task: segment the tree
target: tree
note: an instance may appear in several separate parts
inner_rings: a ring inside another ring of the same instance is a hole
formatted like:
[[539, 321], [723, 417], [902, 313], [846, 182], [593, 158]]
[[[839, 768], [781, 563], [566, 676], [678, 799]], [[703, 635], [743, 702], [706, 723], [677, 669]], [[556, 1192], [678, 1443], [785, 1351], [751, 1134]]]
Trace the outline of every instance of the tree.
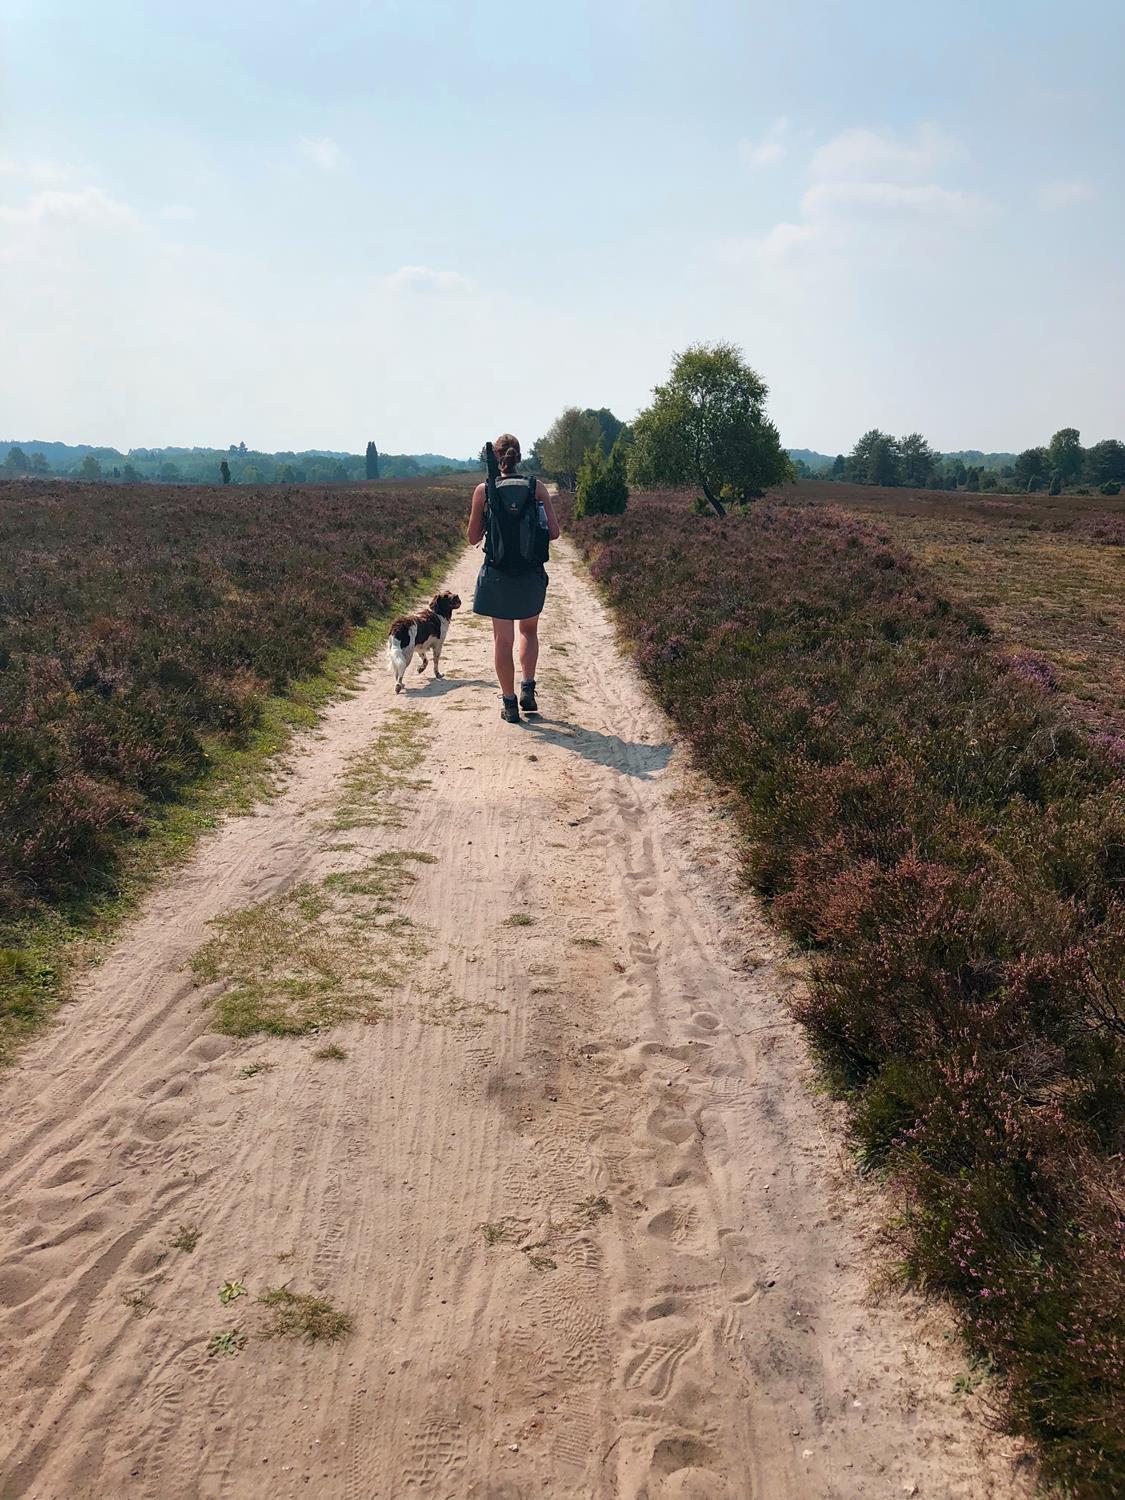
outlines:
[[1074, 428], [1062, 428], [1053, 435], [1047, 451], [1047, 460], [1049, 468], [1058, 473], [1063, 484], [1076, 480], [1081, 473], [1084, 456], [1080, 441], [1080, 432]]
[[592, 418], [598, 425], [601, 434], [600, 445], [604, 454], [610, 454], [626, 426], [607, 407], [598, 409], [585, 409], [582, 414], [585, 418]]
[[231, 481], [231, 472], [229, 462], [224, 458], [220, 464], [220, 474], [223, 485], [229, 485]]
[[366, 448], [365, 463], [365, 479], [370, 480], [377, 480], [379, 476], [379, 456], [377, 448], [373, 441], [368, 441]]
[[44, 454], [40, 452], [35, 452], [30, 455], [30, 472], [36, 475], [45, 475], [50, 474], [51, 470]]
[[1063, 482], [1061, 471], [1057, 469], [1053, 471], [1048, 492], [1052, 496], [1057, 496], [1061, 494]]
[[9, 450], [3, 466], [3, 471], [9, 475], [24, 474], [30, 471], [31, 466], [30, 461], [22, 449], [17, 446], [12, 446]]
[[622, 514], [625, 510], [628, 498], [625, 450], [618, 441], [607, 459], [600, 446], [593, 446], [584, 456], [577, 478], [577, 498], [575, 512], [577, 516]]
[[142, 476], [131, 462], [126, 462], [122, 471], [122, 478], [125, 483], [133, 484], [141, 482]]
[[762, 494], [769, 485], [792, 480], [793, 470], [776, 428], [763, 411], [768, 387], [732, 343], [694, 344], [676, 357], [668, 383], [654, 387], [654, 401], [635, 421], [629, 460], [630, 478], [637, 484], [698, 485], [717, 515], [726, 515], [721, 495], [725, 491], [744, 502]]
[[898, 446], [901, 462], [903, 482], [908, 485], [925, 486], [928, 482], [936, 464], [938, 455], [921, 434], [916, 431], [900, 439]]
[[1098, 485], [1110, 481], [1125, 481], [1125, 444], [1115, 439], [1108, 439], [1095, 444], [1085, 452], [1085, 477], [1091, 482]]
[[1032, 484], [1042, 482], [1048, 471], [1048, 458], [1047, 449], [1043, 447], [1036, 447], [1025, 450], [1018, 455], [1013, 466], [1013, 477], [1018, 489], [1029, 490]]
[[851, 454], [848, 467], [852, 477], [858, 482], [871, 485], [892, 486], [899, 484], [902, 476], [902, 466], [898, 445], [893, 437], [876, 429], [870, 429], [858, 440]]
[[78, 471], [80, 477], [87, 480], [94, 480], [102, 477], [101, 467], [97, 459], [92, 455], [88, 454], [83, 458]]
[[838, 454], [833, 461], [830, 472], [831, 479], [838, 481], [844, 480], [847, 470], [847, 460], [843, 454]]
[[158, 472], [158, 476], [162, 481], [169, 482], [174, 482], [179, 480], [181, 476], [180, 468], [175, 464], [169, 461], [162, 464]]
[[576, 407], [568, 407], [534, 446], [533, 452], [543, 471], [555, 478], [564, 489], [574, 489], [578, 470], [588, 449], [601, 447], [601, 428], [595, 416], [583, 412]]

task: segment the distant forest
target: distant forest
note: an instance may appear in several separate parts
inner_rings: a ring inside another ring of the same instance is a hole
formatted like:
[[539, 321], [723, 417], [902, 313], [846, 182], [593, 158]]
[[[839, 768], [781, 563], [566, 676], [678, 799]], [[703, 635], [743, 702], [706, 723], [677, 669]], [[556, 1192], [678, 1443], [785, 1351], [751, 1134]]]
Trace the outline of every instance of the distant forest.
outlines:
[[970, 450], [942, 453], [932, 448], [922, 434], [915, 432], [900, 438], [876, 429], [869, 430], [856, 443], [851, 452], [830, 457], [810, 450], [788, 449], [797, 478], [819, 478], [892, 487], [901, 485], [936, 490], [947, 490], [1060, 493], [1064, 489], [1096, 488], [1105, 495], [1116, 495], [1125, 481], [1125, 444], [1111, 437], [1084, 448], [1078, 428], [1060, 428], [1046, 444], [1014, 453], [986, 453]]
[[0, 466], [4, 478], [31, 475], [88, 479], [114, 479], [124, 482], [267, 484], [348, 482], [377, 477], [395, 479], [460, 472], [480, 468], [479, 459], [463, 460], [430, 453], [408, 455], [379, 453], [372, 442], [362, 455], [328, 450], [267, 453], [246, 448], [245, 443], [231, 444], [227, 449], [192, 447], [134, 448], [125, 453], [109, 447], [32, 440], [0, 443], [0, 454], [7, 454]]

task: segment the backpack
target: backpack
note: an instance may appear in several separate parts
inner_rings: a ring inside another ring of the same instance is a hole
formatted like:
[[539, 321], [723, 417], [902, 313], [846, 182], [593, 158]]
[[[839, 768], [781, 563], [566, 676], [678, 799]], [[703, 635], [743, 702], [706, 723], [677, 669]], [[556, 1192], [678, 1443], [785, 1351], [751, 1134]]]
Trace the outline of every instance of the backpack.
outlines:
[[537, 497], [537, 480], [532, 477], [526, 479], [526, 486], [486, 480], [485, 556], [488, 564], [505, 573], [516, 574], [536, 570], [549, 560], [549, 534]]

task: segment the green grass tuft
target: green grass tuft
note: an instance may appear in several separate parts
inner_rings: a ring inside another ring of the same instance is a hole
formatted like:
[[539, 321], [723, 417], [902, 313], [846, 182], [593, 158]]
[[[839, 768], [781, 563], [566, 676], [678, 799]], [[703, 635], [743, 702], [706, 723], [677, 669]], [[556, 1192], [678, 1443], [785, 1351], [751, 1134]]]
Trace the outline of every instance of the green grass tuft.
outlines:
[[266, 1337], [300, 1338], [307, 1342], [334, 1342], [344, 1337], [352, 1330], [353, 1320], [350, 1315], [338, 1310], [326, 1299], [305, 1293], [296, 1293], [285, 1287], [266, 1290], [259, 1300], [273, 1314], [265, 1332]]

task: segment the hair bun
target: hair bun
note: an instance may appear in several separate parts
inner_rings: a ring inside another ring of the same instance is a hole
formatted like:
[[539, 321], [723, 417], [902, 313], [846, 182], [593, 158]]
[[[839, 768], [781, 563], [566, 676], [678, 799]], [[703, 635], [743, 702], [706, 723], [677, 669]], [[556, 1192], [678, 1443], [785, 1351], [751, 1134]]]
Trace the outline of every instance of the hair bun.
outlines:
[[499, 464], [502, 470], [513, 468], [521, 461], [521, 451], [518, 439], [512, 433], [502, 433], [494, 442], [493, 447]]

